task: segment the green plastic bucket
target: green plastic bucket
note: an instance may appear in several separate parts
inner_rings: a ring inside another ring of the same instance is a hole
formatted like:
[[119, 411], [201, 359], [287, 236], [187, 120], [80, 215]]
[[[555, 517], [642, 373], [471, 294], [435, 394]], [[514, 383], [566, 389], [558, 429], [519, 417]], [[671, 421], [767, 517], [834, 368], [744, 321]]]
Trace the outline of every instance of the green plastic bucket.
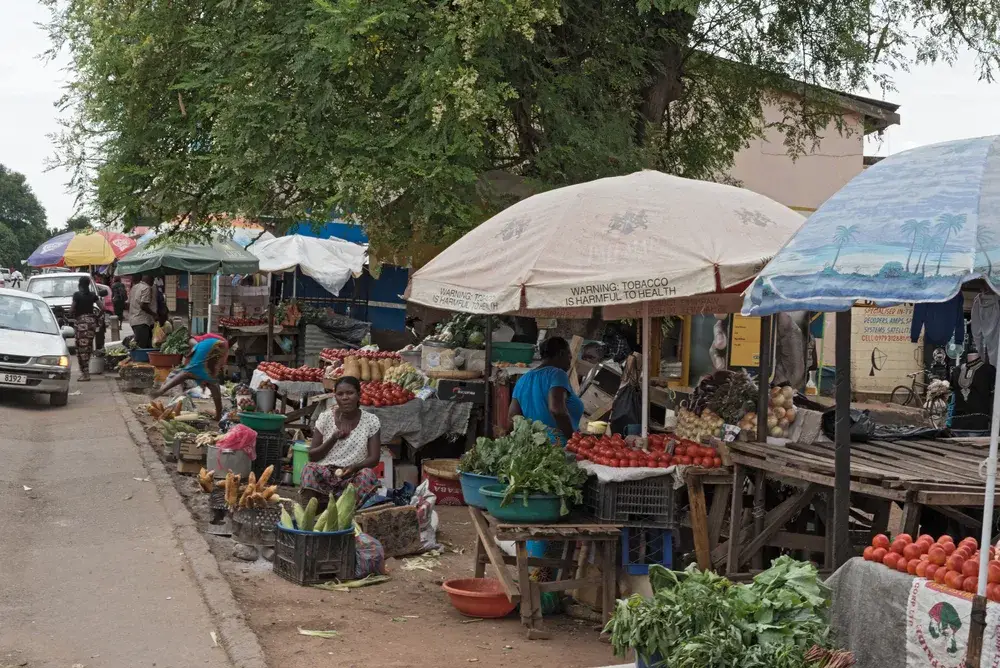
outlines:
[[507, 488], [506, 484], [483, 485], [479, 490], [485, 501], [488, 512], [495, 518], [503, 522], [522, 523], [530, 523], [535, 522], [546, 523], [557, 522], [560, 518], [561, 502], [559, 496], [543, 494], [523, 494], [517, 495], [505, 506], [500, 505]]
[[306, 441], [295, 441], [292, 446], [292, 459], [293, 469], [292, 478], [293, 484], [297, 486], [301, 484], [302, 473], [304, 466], [308, 463], [309, 459], [308, 453], [309, 445]]
[[497, 362], [520, 363], [529, 364], [533, 361], [535, 346], [531, 344], [508, 342], [492, 342], [492, 361]]

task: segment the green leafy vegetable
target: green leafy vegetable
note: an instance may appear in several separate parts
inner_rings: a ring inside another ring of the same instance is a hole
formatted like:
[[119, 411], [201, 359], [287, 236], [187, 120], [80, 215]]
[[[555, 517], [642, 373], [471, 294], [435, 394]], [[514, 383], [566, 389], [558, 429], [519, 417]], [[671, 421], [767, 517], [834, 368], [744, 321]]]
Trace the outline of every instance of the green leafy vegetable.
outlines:
[[458, 468], [464, 472], [495, 476], [502, 482], [509, 484], [501, 505], [507, 505], [517, 497], [523, 497], [523, 504], [527, 504], [526, 495], [534, 493], [552, 494], [560, 497], [562, 514], [569, 513], [569, 503], [580, 503], [582, 499], [581, 488], [588, 474], [567, 458], [564, 449], [551, 443], [548, 427], [543, 423], [516, 416], [511, 433], [498, 439], [479, 438], [474, 448], [463, 455]]
[[830, 603], [829, 591], [819, 580], [814, 566], [783, 555], [749, 585], [735, 584], [714, 573], [699, 570], [693, 565], [683, 572], [670, 571], [660, 566], [651, 566], [649, 576], [654, 595], [648, 600], [637, 594], [619, 602], [605, 630], [610, 633], [615, 653], [622, 656], [632, 648], [645, 659], [655, 657], [671, 668], [700, 668], [718, 666], [738, 668], [818, 668], [829, 659], [830, 640], [827, 613]]
[[188, 330], [184, 327], [178, 327], [166, 337], [160, 347], [161, 354], [178, 354], [182, 355], [187, 354], [189, 347], [189, 337]]

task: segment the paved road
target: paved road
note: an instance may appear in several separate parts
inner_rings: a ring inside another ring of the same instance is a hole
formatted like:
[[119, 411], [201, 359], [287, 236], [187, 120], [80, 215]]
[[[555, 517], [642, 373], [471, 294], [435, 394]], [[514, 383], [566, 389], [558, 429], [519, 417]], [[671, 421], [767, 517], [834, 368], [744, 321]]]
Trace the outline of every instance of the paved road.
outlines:
[[64, 408], [49, 408], [47, 399], [0, 392], [0, 580], [0, 668], [12, 666], [72, 668], [76, 663], [85, 667], [232, 668], [222, 648], [213, 648], [210, 632], [215, 630], [206, 606], [192, 578], [154, 484], [135, 480], [147, 477], [136, 445], [132, 442], [110, 389], [111, 379], [96, 380], [90, 383], [74, 383], [70, 391], [82, 391]]

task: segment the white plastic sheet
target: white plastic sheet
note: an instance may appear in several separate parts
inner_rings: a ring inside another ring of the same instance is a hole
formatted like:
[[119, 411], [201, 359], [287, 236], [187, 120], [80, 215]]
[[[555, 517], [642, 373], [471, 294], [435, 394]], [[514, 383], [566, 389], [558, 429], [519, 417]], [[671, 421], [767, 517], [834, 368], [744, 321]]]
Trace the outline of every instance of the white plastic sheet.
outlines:
[[297, 267], [303, 274], [312, 278], [329, 292], [336, 295], [352, 276], [361, 276], [366, 259], [367, 250], [365, 246], [336, 239], [323, 239], [298, 235], [290, 235], [257, 242], [248, 248], [260, 261], [259, 271], [273, 273], [292, 271]]

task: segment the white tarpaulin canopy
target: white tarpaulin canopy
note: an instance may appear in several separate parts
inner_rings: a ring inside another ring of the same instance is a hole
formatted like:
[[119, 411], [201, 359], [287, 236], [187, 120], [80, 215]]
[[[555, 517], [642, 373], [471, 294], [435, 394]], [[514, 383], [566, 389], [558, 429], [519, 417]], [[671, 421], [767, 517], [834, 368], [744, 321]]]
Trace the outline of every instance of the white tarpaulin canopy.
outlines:
[[361, 276], [365, 262], [367, 250], [365, 246], [337, 239], [323, 239], [298, 235], [290, 235], [257, 242], [248, 248], [259, 260], [260, 264], [259, 271], [269, 273], [292, 271], [297, 267], [305, 275], [310, 277], [332, 294], [337, 295], [351, 276]]
[[442, 309], [483, 314], [510, 313], [526, 309], [572, 309], [645, 303], [731, 289], [750, 281], [804, 223], [804, 216], [758, 193], [732, 186], [671, 176], [653, 171], [642, 171], [627, 176], [606, 178], [541, 193], [517, 203], [478, 226], [415, 273], [407, 290], [407, 300]]

